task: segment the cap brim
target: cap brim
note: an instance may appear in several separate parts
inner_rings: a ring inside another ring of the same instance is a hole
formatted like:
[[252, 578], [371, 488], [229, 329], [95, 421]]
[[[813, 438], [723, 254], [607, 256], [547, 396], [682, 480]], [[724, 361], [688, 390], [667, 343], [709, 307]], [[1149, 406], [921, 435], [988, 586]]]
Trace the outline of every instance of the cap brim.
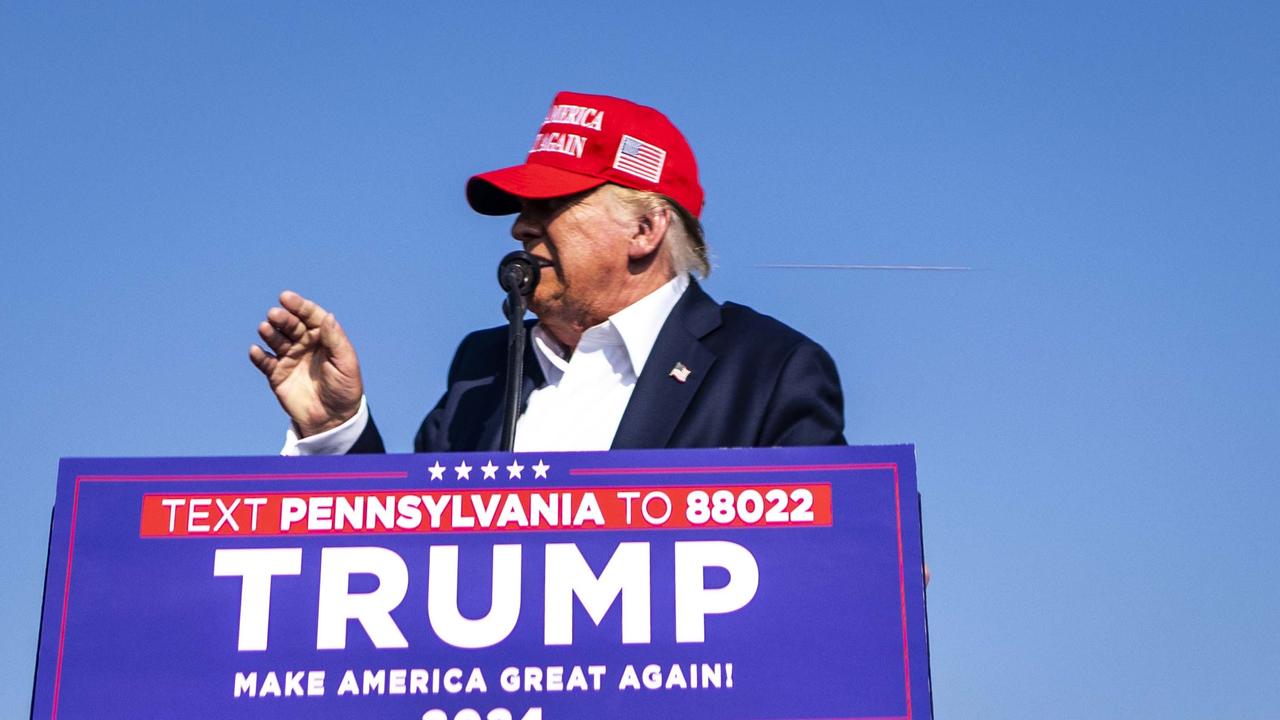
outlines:
[[538, 164], [523, 164], [476, 175], [469, 179], [466, 188], [467, 199], [473, 210], [486, 215], [504, 215], [518, 213], [521, 209], [520, 199], [548, 199], [582, 192], [605, 184], [607, 180]]

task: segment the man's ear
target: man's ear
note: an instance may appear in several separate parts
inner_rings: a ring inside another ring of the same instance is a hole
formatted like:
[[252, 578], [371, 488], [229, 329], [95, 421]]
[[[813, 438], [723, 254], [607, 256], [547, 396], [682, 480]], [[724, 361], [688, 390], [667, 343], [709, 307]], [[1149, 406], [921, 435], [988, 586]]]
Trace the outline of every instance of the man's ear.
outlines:
[[659, 205], [637, 219], [632, 236], [629, 241], [628, 248], [629, 259], [633, 261], [642, 260], [657, 251], [662, 245], [671, 222], [671, 211], [664, 206]]

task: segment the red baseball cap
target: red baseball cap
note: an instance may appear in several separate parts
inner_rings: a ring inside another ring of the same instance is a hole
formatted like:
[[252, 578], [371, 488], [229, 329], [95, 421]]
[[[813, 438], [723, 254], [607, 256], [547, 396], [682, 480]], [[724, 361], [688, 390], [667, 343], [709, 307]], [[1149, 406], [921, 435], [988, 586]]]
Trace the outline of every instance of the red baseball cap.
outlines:
[[578, 193], [609, 183], [662, 194], [679, 204], [684, 211], [699, 217], [704, 198], [692, 149], [671, 121], [658, 110], [615, 97], [567, 92], [557, 93], [523, 164], [475, 175], [466, 183], [467, 201], [477, 212], [488, 215], [504, 215], [520, 212], [520, 199], [544, 199]]

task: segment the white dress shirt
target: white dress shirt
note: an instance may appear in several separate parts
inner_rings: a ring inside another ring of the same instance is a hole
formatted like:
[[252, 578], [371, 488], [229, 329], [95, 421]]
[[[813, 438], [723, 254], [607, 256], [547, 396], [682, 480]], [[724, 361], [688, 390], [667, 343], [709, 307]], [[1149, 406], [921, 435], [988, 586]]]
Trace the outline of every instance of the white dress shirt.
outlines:
[[[690, 282], [687, 275], [679, 275], [650, 294], [583, 332], [576, 349], [567, 354], [545, 329], [536, 325], [531, 335], [535, 355], [547, 383], [533, 391], [517, 424], [514, 449], [520, 451], [608, 450], [663, 324]], [[362, 397], [358, 413], [341, 426], [300, 440], [291, 425], [281, 455], [343, 454], [352, 447], [367, 425], [369, 417], [366, 400]]]

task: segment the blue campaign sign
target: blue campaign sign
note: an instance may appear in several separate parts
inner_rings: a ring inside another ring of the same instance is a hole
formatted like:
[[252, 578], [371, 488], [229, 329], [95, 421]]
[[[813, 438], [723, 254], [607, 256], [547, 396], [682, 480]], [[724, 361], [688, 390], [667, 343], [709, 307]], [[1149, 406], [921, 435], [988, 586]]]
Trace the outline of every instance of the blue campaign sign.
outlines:
[[560, 720], [570, 718], [758, 719], [762, 720], [931, 718], [918, 502], [912, 446], [575, 453], [486, 453], [280, 458], [69, 459], [61, 465], [50, 549], [32, 717], [57, 719], [400, 718], [406, 720]]

